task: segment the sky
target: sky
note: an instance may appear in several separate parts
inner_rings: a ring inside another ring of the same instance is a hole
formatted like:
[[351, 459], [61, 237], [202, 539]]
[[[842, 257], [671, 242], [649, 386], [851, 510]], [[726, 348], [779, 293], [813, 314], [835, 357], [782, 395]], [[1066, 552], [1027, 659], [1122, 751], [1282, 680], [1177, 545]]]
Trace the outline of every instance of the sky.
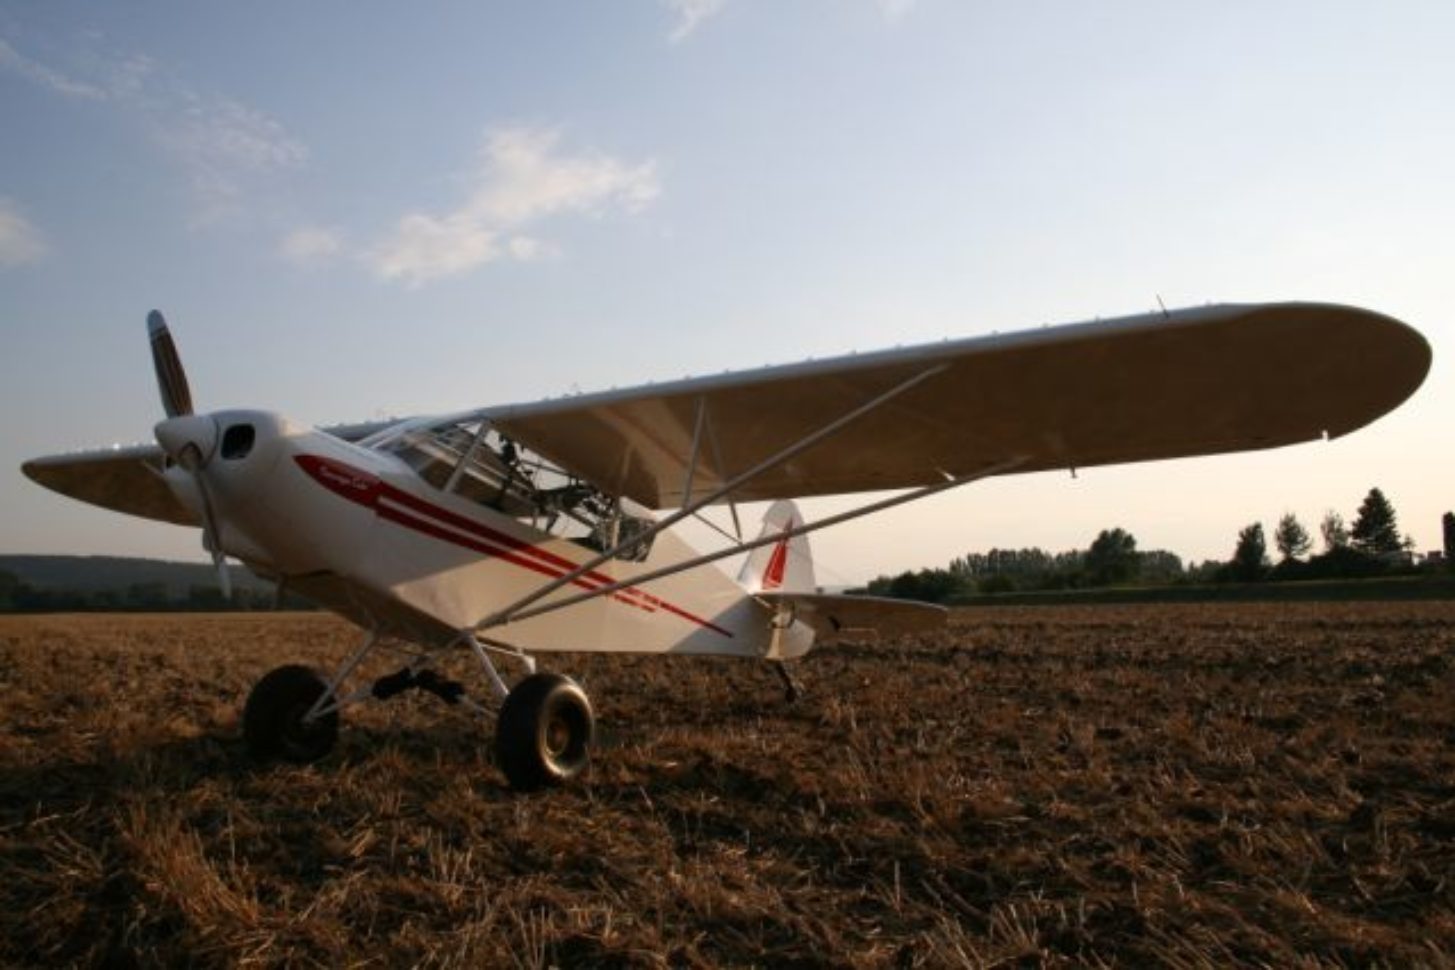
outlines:
[[[1444, 2], [981, 3], [970, 0], [635, 0], [523, 3], [100, 3], [0, 1], [0, 518], [0, 552], [108, 554], [203, 559], [198, 533], [89, 508], [30, 484], [18, 467], [33, 455], [149, 439], [161, 412], [143, 330], [147, 310], [161, 308], [172, 324], [199, 408], [264, 407], [316, 424], [455, 410], [830, 355], [1208, 303], [1303, 299], [1367, 306], [1412, 324], [1434, 347], [1426, 384], [1400, 409], [1347, 438], [1261, 453], [999, 478], [814, 535], [820, 582], [850, 583], [995, 547], [1085, 548], [1102, 528], [1125, 527], [1144, 549], [1168, 549], [1190, 560], [1229, 558], [1241, 527], [1295, 513], [1312, 533], [1330, 508], [1351, 520], [1370, 487], [1381, 487], [1421, 551], [1440, 547], [1440, 514], [1455, 507], [1451, 438], [1455, 199], [1455, 5]], [[806, 503], [811, 516], [848, 507], [836, 498]]]

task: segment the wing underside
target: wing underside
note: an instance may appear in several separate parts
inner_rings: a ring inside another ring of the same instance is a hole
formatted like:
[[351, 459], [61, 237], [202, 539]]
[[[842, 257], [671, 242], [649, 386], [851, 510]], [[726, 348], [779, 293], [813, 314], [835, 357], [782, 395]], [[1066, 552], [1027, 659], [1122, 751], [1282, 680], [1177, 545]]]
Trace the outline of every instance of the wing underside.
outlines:
[[1369, 311], [1323, 303], [1211, 307], [1036, 330], [481, 411], [503, 432], [604, 490], [658, 509], [683, 504], [691, 467], [691, 497], [699, 498], [773, 454], [900, 385], [912, 385], [815, 446], [733, 490], [733, 500], [750, 501], [922, 486], [1010, 459], [1018, 471], [1088, 466], [1259, 449], [1347, 434], [1392, 409], [1417, 389], [1429, 367], [1430, 351], [1422, 336], [1401, 322]]
[[196, 517], [177, 499], [162, 477], [163, 457], [161, 449], [154, 445], [139, 445], [50, 456], [29, 461], [22, 466], [25, 474], [37, 483], [66, 496], [111, 510], [181, 525], [194, 526], [198, 524]]

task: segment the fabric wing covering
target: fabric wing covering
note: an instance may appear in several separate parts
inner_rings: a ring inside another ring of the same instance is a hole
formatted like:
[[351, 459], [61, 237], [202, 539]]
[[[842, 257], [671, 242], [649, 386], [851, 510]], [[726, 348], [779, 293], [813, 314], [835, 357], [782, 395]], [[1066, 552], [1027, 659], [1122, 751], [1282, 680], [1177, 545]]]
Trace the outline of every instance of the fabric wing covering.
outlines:
[[1016, 472], [1184, 457], [1265, 448], [1347, 434], [1394, 408], [1417, 389], [1430, 365], [1430, 348], [1416, 331], [1395, 319], [1360, 309], [1319, 303], [1214, 306], [983, 337], [485, 410], [498, 429], [602, 489], [656, 509], [682, 505], [700, 408], [704, 409], [699, 454], [692, 478], [693, 497], [704, 497], [722, 483], [914, 376], [932, 372], [914, 386], [791, 459], [733, 490], [732, 501], [753, 501], [923, 486], [1016, 459]]

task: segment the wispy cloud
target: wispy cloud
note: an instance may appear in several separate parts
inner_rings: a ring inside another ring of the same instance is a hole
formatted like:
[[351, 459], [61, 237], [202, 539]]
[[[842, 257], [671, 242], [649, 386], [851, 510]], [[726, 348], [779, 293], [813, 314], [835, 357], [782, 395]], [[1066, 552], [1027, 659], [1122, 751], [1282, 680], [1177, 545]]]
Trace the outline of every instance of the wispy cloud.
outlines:
[[309, 155], [305, 146], [287, 133], [281, 123], [262, 112], [227, 98], [205, 98], [189, 92], [180, 92], [177, 106], [159, 121], [158, 138], [186, 170], [194, 202], [193, 222], [210, 223], [236, 215], [244, 206], [248, 190], [258, 180], [287, 169], [303, 165]]
[[415, 286], [430, 281], [462, 273], [499, 258], [502, 253], [498, 233], [462, 213], [439, 218], [418, 213], [407, 215], [401, 219], [393, 236], [374, 251], [369, 258], [376, 274], [385, 279], [400, 280]]
[[303, 164], [308, 150], [271, 116], [227, 97], [199, 92], [185, 81], [162, 70], [145, 54], [74, 50], [66, 70], [20, 53], [10, 41], [0, 36], [0, 69], [59, 96], [107, 104], [143, 125], [183, 171], [192, 196], [194, 223], [210, 223], [246, 211], [245, 196], [260, 180], [282, 170]]
[[[660, 4], [673, 14], [674, 22], [668, 34], [669, 44], [679, 44], [696, 31], [699, 26], [721, 12], [728, 0], [659, 0]], [[897, 23], [907, 17], [919, 0], [871, 0], [881, 13], [885, 21], [891, 24]]]
[[887, 22], [894, 23], [900, 21], [908, 15], [916, 4], [917, 0], [874, 0]]
[[47, 247], [39, 232], [20, 212], [12, 200], [0, 197], [0, 267], [14, 267], [36, 262], [45, 256]]
[[299, 266], [314, 266], [329, 262], [343, 251], [343, 238], [337, 230], [315, 226], [304, 226], [290, 232], [280, 241], [279, 252], [288, 261]]
[[725, 5], [726, 0], [661, 0], [662, 4], [675, 15], [675, 22], [668, 36], [669, 43], [676, 44], [682, 42], [704, 22], [719, 13]]
[[[727, 0], [657, 0], [675, 17], [667, 37], [669, 44], [680, 44], [707, 20], [722, 13], [723, 7], [727, 6]], [[871, 0], [888, 23], [897, 23], [906, 18], [919, 0]]]
[[105, 100], [111, 96], [110, 92], [103, 86], [76, 79], [60, 71], [22, 55], [5, 38], [0, 38], [0, 69], [19, 76], [33, 83], [65, 96], [93, 100]]
[[508, 253], [518, 261], [526, 262], [551, 256], [558, 253], [558, 249], [551, 243], [530, 236], [518, 235], [510, 238], [507, 244]]
[[503, 258], [532, 259], [554, 251], [554, 247], [527, 230], [536, 224], [563, 214], [599, 214], [613, 208], [633, 212], [648, 204], [660, 191], [654, 160], [633, 164], [591, 150], [570, 155], [559, 148], [559, 131], [517, 126], [494, 131], [486, 137], [468, 195], [459, 207], [441, 215], [413, 212], [401, 217], [393, 233], [365, 256], [378, 277], [415, 285], [458, 274]]

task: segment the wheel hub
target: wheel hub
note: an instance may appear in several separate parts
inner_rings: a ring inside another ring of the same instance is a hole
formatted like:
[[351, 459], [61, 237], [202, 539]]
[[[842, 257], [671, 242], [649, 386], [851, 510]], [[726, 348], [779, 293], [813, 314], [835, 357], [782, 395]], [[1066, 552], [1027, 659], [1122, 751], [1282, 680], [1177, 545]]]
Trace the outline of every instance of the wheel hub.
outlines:
[[560, 716], [552, 716], [546, 725], [545, 740], [546, 748], [552, 757], [557, 757], [564, 753], [570, 743], [572, 734], [571, 726], [566, 719]]

